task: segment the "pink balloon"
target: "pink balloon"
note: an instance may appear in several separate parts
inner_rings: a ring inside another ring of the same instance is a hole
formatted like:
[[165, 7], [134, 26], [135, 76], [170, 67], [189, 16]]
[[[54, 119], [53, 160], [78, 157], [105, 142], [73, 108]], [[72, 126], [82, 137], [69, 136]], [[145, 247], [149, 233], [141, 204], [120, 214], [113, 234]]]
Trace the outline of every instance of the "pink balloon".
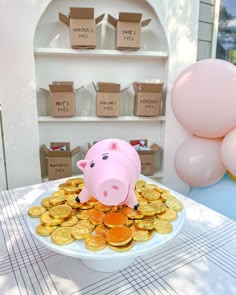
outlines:
[[183, 181], [193, 187], [201, 187], [208, 186], [217, 182], [223, 177], [226, 171], [221, 158], [221, 144], [222, 140], [218, 139], [207, 139], [193, 136], [182, 144], [177, 150], [175, 156], [174, 163], [177, 174]]
[[224, 164], [226, 168], [231, 174], [235, 176], [236, 174], [236, 128], [235, 128], [225, 136], [222, 142], [221, 151], [222, 159]]
[[230, 63], [223, 60], [215, 59], [206, 59], [193, 64], [183, 71], [177, 79], [173, 88], [172, 93], [171, 102], [173, 111], [177, 119], [184, 127], [197, 136], [209, 138], [219, 138], [225, 136], [232, 128], [236, 127], [236, 97], [235, 93], [236, 77], [236, 67]]

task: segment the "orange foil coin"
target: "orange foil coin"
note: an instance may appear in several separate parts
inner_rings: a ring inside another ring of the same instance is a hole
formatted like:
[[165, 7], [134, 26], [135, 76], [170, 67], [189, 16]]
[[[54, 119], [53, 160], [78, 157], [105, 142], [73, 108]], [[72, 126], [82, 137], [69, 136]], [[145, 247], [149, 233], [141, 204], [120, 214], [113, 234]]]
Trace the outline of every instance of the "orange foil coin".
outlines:
[[103, 224], [103, 220], [106, 215], [104, 212], [98, 210], [92, 209], [94, 210], [90, 210], [89, 213], [89, 219], [92, 223], [96, 225], [101, 224]]
[[121, 226], [126, 224], [128, 220], [128, 218], [125, 214], [118, 212], [112, 212], [114, 213], [109, 213], [104, 217], [104, 221], [103, 219], [105, 225], [112, 228], [112, 227]]
[[112, 228], [107, 232], [106, 236], [108, 243], [114, 246], [121, 246], [127, 244], [132, 238], [132, 231], [129, 227], [123, 226], [119, 226]]

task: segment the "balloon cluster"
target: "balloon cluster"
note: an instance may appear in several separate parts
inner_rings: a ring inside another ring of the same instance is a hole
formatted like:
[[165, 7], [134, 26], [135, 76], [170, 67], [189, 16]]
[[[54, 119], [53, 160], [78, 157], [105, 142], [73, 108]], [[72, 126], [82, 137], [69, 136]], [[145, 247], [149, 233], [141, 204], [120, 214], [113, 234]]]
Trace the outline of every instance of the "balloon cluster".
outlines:
[[201, 187], [208, 186], [217, 182], [222, 178], [227, 171], [232, 178], [235, 179], [236, 171], [236, 67], [232, 64], [226, 61], [217, 59], [206, 59], [195, 63], [191, 65], [179, 75], [172, 90], [171, 101], [172, 108], [176, 118], [182, 126], [192, 133], [192, 136], [178, 147], [175, 156], [175, 167], [177, 175], [186, 183], [193, 187]]

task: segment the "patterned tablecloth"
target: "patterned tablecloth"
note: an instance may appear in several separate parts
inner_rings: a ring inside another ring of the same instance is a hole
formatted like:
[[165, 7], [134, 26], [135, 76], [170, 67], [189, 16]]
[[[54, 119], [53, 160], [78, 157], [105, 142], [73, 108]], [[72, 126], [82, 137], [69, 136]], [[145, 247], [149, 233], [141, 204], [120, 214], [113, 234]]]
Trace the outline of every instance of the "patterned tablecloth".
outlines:
[[109, 294], [158, 294], [167, 295], [190, 294], [215, 295], [219, 294], [226, 295], [236, 294], [236, 222], [181, 195], [181, 199], [186, 209], [187, 219], [182, 231], [172, 240], [163, 247], [150, 254], [138, 257], [132, 265], [120, 271], [108, 273], [97, 272], [89, 269], [78, 259], [58, 254], [49, 250], [35, 240], [29, 232], [26, 222], [27, 210], [32, 201], [46, 190], [56, 187], [63, 180], [58, 180], [36, 185], [0, 192], [0, 220], [1, 224], [0, 239], [0, 295], [37, 294], [64, 294], [100, 295]]

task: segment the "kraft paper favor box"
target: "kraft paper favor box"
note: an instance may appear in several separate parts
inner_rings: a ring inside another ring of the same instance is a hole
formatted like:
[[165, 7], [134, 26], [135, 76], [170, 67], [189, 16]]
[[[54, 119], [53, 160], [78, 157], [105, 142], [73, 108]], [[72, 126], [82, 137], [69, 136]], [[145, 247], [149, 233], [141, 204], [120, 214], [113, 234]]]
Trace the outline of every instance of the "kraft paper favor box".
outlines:
[[72, 117], [76, 115], [75, 94], [77, 92], [81, 89], [83, 88], [83, 86], [77, 89], [74, 89], [73, 84], [73, 82], [63, 82], [55, 81], [48, 85], [50, 90], [49, 92], [47, 89], [41, 88], [40, 89], [50, 93], [50, 115], [53, 117]]
[[71, 48], [96, 48], [96, 25], [101, 22], [105, 14], [101, 15], [94, 19], [94, 8], [86, 8], [70, 7], [70, 13], [69, 17], [59, 12], [59, 18], [65, 25], [69, 26], [70, 34], [70, 42]]
[[127, 50], [136, 50], [140, 48], [141, 46], [141, 28], [148, 25], [151, 21], [151, 19], [146, 19], [148, 20], [141, 21], [142, 17], [141, 13], [120, 12], [119, 15], [118, 19], [113, 17], [109, 13], [107, 21], [116, 29], [116, 49]]
[[135, 93], [134, 106], [134, 115], [139, 116], [160, 116], [161, 114], [162, 95], [163, 83], [146, 83], [135, 82], [133, 85]]
[[[155, 156], [157, 152], [161, 149], [160, 146], [154, 143], [154, 144], [151, 145], [150, 150], [137, 150], [138, 153], [140, 157], [141, 163], [141, 174], [145, 175], [146, 176], [150, 176], [154, 174], [155, 170]], [[147, 145], [147, 141], [145, 139], [145, 141]], [[132, 142], [131, 140], [130, 142]]]
[[[77, 147], [71, 151], [70, 150], [70, 143], [68, 142], [54, 142], [50, 143], [50, 148], [49, 150], [44, 144], [42, 147], [45, 152], [47, 156], [48, 162], [48, 178], [49, 180], [53, 180], [72, 176], [72, 167], [71, 158], [80, 151], [80, 147]], [[65, 147], [65, 150], [51, 150], [51, 148], [58, 147], [56, 146], [61, 146]]]
[[97, 87], [93, 81], [93, 85], [96, 92], [96, 116], [101, 117], [116, 117], [120, 115], [120, 97], [121, 93], [122, 93], [128, 89], [128, 87], [122, 90], [120, 88], [120, 84], [115, 83], [97, 82]]

